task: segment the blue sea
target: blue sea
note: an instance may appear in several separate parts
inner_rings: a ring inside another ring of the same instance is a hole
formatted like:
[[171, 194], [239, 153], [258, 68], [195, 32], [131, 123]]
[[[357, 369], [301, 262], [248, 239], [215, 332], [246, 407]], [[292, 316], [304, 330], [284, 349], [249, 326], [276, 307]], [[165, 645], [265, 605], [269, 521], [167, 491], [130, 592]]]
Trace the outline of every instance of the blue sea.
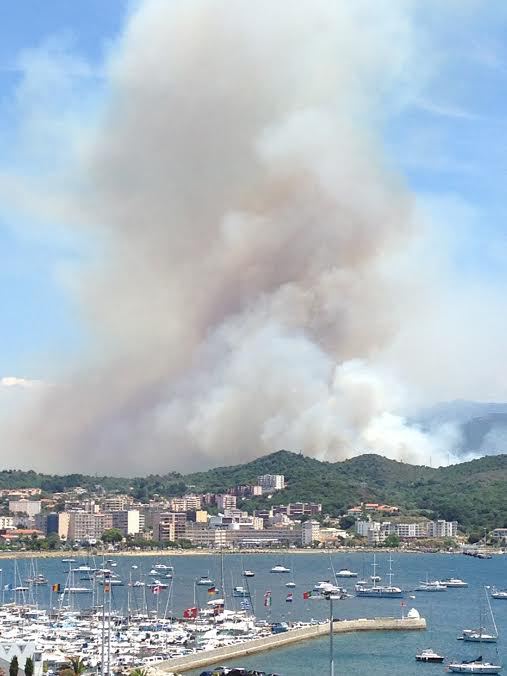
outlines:
[[[455, 554], [393, 554], [393, 583], [407, 590], [414, 590], [420, 580], [459, 577], [470, 583], [466, 589], [451, 589], [443, 593], [413, 593], [416, 599], [405, 598], [406, 607], [401, 608], [399, 599], [351, 598], [335, 603], [334, 618], [352, 618], [399, 615], [414, 606], [428, 621], [427, 632], [373, 633], [334, 635], [335, 674], [415, 675], [443, 672], [443, 665], [416, 664], [414, 657], [419, 648], [431, 647], [449, 658], [473, 658], [482, 652], [485, 658], [500, 658], [507, 667], [507, 601], [491, 600], [500, 638], [498, 645], [480, 646], [456, 640], [462, 629], [479, 626], [481, 609], [486, 627], [491, 628], [483, 586], [507, 587], [507, 557], [500, 555], [486, 561]], [[240, 573], [245, 567], [255, 572], [255, 577], [249, 579], [256, 616], [278, 621], [325, 619], [329, 611], [327, 603], [303, 600], [303, 592], [312, 588], [315, 583], [332, 579], [332, 569], [348, 568], [359, 573], [360, 578], [372, 575], [372, 555], [359, 553], [313, 554], [252, 555], [226, 554], [224, 558], [224, 583], [228, 607], [239, 607], [241, 599], [231, 598], [232, 586], [246, 584]], [[156, 562], [175, 565], [172, 594], [168, 589], [157, 596], [143, 588], [131, 589], [131, 608], [158, 608], [160, 615], [172, 612], [181, 617], [184, 608], [192, 606], [195, 594], [199, 605], [205, 605], [210, 598], [205, 587], [194, 586], [195, 579], [208, 574], [221, 589], [221, 560], [219, 555], [160, 557], [112, 557], [117, 564], [114, 570], [125, 581], [143, 579]], [[283, 676], [328, 674], [328, 640], [313, 640], [292, 647], [240, 659], [238, 665], [277, 673]], [[65, 585], [68, 566], [58, 559], [18, 560], [16, 584], [29, 575], [33, 566], [47, 576], [50, 582]], [[14, 584], [14, 561], [5, 559], [1, 561], [0, 581], [3, 586]], [[114, 606], [119, 610], [127, 610], [127, 586], [113, 588]], [[389, 554], [377, 553], [377, 573], [386, 581]], [[38, 587], [36, 601], [46, 607], [50, 600], [50, 587]], [[272, 574], [269, 569], [278, 564], [291, 568], [292, 574]], [[72, 603], [90, 606], [91, 596], [75, 596]], [[266, 590], [271, 590], [272, 604], [268, 609], [262, 603]], [[343, 579], [340, 583], [352, 590], [355, 580]], [[4, 602], [12, 600], [13, 592], [5, 590]], [[75, 584], [90, 585], [76, 574]], [[293, 579], [297, 586], [289, 590], [284, 584]], [[293, 603], [285, 601], [289, 592], [293, 594]], [[74, 566], [87, 562], [80, 558]], [[57, 600], [53, 594], [52, 604], [56, 606]]]

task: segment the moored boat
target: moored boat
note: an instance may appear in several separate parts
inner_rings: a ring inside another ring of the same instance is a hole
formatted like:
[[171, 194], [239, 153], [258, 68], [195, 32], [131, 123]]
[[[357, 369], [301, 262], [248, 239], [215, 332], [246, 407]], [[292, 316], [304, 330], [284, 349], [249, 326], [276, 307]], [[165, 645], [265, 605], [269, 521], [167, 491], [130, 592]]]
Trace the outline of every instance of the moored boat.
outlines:
[[437, 653], [432, 649], [425, 649], [420, 652], [416, 654], [415, 659], [420, 662], [437, 663], [442, 663], [444, 659], [444, 656], [442, 656]]

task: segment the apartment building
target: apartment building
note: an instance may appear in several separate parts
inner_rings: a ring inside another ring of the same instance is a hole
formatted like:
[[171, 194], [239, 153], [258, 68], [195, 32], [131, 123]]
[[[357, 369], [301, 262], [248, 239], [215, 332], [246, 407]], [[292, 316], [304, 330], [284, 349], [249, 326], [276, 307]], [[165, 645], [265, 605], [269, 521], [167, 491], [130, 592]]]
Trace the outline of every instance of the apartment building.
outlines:
[[230, 509], [235, 509], [237, 504], [237, 499], [235, 495], [225, 494], [217, 494], [216, 497], [216, 504], [219, 510], [222, 511]]
[[153, 517], [153, 538], [158, 541], [163, 542], [185, 538], [186, 518], [186, 513], [182, 512], [161, 512], [155, 514]]
[[119, 529], [125, 537], [128, 535], [137, 535], [140, 531], [140, 525], [139, 510], [122, 510], [111, 512], [113, 528]]
[[270, 493], [276, 491], [285, 489], [285, 482], [284, 475], [267, 474], [259, 476], [257, 481], [257, 485], [261, 486], [263, 494]]
[[169, 502], [170, 511], [177, 512], [181, 512], [196, 511], [201, 509], [202, 503], [201, 496], [195, 495], [186, 495], [188, 496], [178, 497], [172, 498]]
[[30, 517], [33, 517], [41, 512], [41, 500], [29, 500], [25, 498], [22, 498], [18, 500], [9, 500], [9, 512], [12, 514], [24, 514]]
[[90, 513], [83, 511], [69, 512], [69, 518], [68, 539], [73, 541], [94, 540], [98, 540], [105, 531], [113, 527], [113, 519], [111, 513]]
[[309, 520], [302, 524], [301, 542], [303, 546], [308, 546], [319, 540], [320, 528], [320, 523], [314, 520]]

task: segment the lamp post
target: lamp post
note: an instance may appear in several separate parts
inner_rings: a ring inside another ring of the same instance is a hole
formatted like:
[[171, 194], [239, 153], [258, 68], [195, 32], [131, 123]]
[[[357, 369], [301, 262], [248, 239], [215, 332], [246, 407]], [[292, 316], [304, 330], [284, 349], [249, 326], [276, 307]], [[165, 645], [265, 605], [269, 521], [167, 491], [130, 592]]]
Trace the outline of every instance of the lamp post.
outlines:
[[322, 600], [329, 601], [329, 672], [330, 676], [334, 676], [335, 673], [334, 668], [334, 632], [333, 603], [334, 600], [342, 600], [342, 596], [334, 591], [324, 592], [316, 596], [309, 597], [314, 600]]

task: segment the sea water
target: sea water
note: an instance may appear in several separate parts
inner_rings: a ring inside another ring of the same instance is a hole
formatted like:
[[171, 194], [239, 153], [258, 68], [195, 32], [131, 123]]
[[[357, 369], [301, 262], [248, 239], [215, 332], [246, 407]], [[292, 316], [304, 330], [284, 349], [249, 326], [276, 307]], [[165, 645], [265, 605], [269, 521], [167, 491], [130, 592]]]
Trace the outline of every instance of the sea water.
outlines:
[[[457, 554], [410, 554], [392, 553], [393, 583], [407, 591], [404, 599], [353, 598], [334, 602], [334, 617], [344, 619], [365, 617], [400, 616], [414, 606], [427, 621], [428, 629], [424, 632], [378, 632], [334, 635], [335, 674], [374, 674], [382, 676], [442, 673], [444, 666], [415, 663], [415, 653], [428, 646], [449, 658], [473, 658], [480, 654], [487, 658], [501, 659], [507, 668], [507, 601], [491, 600], [500, 638], [497, 645], [477, 645], [456, 640], [464, 628], [478, 628], [482, 611], [484, 627], [492, 629], [483, 586], [507, 587], [507, 557], [500, 555], [486, 561]], [[130, 606], [132, 610], [158, 610], [160, 616], [171, 613], [181, 617], [184, 609], [193, 605], [194, 594], [198, 605], [202, 606], [215, 597], [208, 594], [207, 587], [196, 586], [195, 581], [203, 575], [210, 575], [221, 594], [222, 567], [226, 601], [228, 608], [239, 608], [242, 599], [231, 597], [232, 586], [247, 584], [241, 575], [243, 568], [255, 571], [255, 577], [248, 580], [256, 616], [274, 621], [321, 620], [329, 616], [328, 602], [303, 600], [303, 592], [311, 590], [315, 583], [333, 579], [333, 570], [347, 568], [358, 573], [360, 579], [372, 575], [372, 553], [316, 553], [287, 555], [281, 554], [224, 554], [223, 561], [219, 555], [143, 557], [109, 555], [118, 564], [111, 569], [127, 584], [129, 579], [149, 581], [148, 573], [157, 562], [175, 565], [172, 589], [155, 596], [147, 587], [130, 588]], [[286, 676], [328, 674], [329, 644], [328, 639], [317, 639], [282, 649], [235, 660], [236, 665], [265, 670]], [[50, 586], [35, 588], [37, 599], [24, 598], [26, 602], [36, 600], [41, 607], [58, 604], [59, 597], [49, 591], [51, 583], [66, 584], [69, 565], [54, 557], [36, 561], [3, 559], [0, 563], [0, 586], [16, 586], [31, 573], [33, 566], [49, 579]], [[427, 576], [431, 579], [460, 577], [469, 583], [469, 588], [453, 589], [440, 593], [424, 593], [413, 591]], [[113, 588], [113, 606], [124, 613], [127, 608], [127, 586]], [[376, 554], [378, 574], [387, 582], [389, 553], [380, 552]], [[77, 608], [91, 605], [91, 595], [75, 595], [71, 600]], [[291, 567], [291, 574], [269, 573], [274, 564]], [[73, 566], [85, 562], [99, 567], [103, 565], [102, 557], [85, 561], [80, 557]], [[342, 578], [337, 582], [352, 591], [356, 580]], [[90, 582], [80, 580], [80, 575], [75, 573], [75, 586], [91, 586]], [[263, 605], [264, 593], [269, 590], [272, 600], [270, 608]], [[13, 591], [3, 590], [4, 602], [13, 601]], [[287, 588], [286, 583], [294, 580], [296, 588]], [[294, 601], [287, 602], [289, 592]], [[161, 580], [165, 571], [158, 571]]]

